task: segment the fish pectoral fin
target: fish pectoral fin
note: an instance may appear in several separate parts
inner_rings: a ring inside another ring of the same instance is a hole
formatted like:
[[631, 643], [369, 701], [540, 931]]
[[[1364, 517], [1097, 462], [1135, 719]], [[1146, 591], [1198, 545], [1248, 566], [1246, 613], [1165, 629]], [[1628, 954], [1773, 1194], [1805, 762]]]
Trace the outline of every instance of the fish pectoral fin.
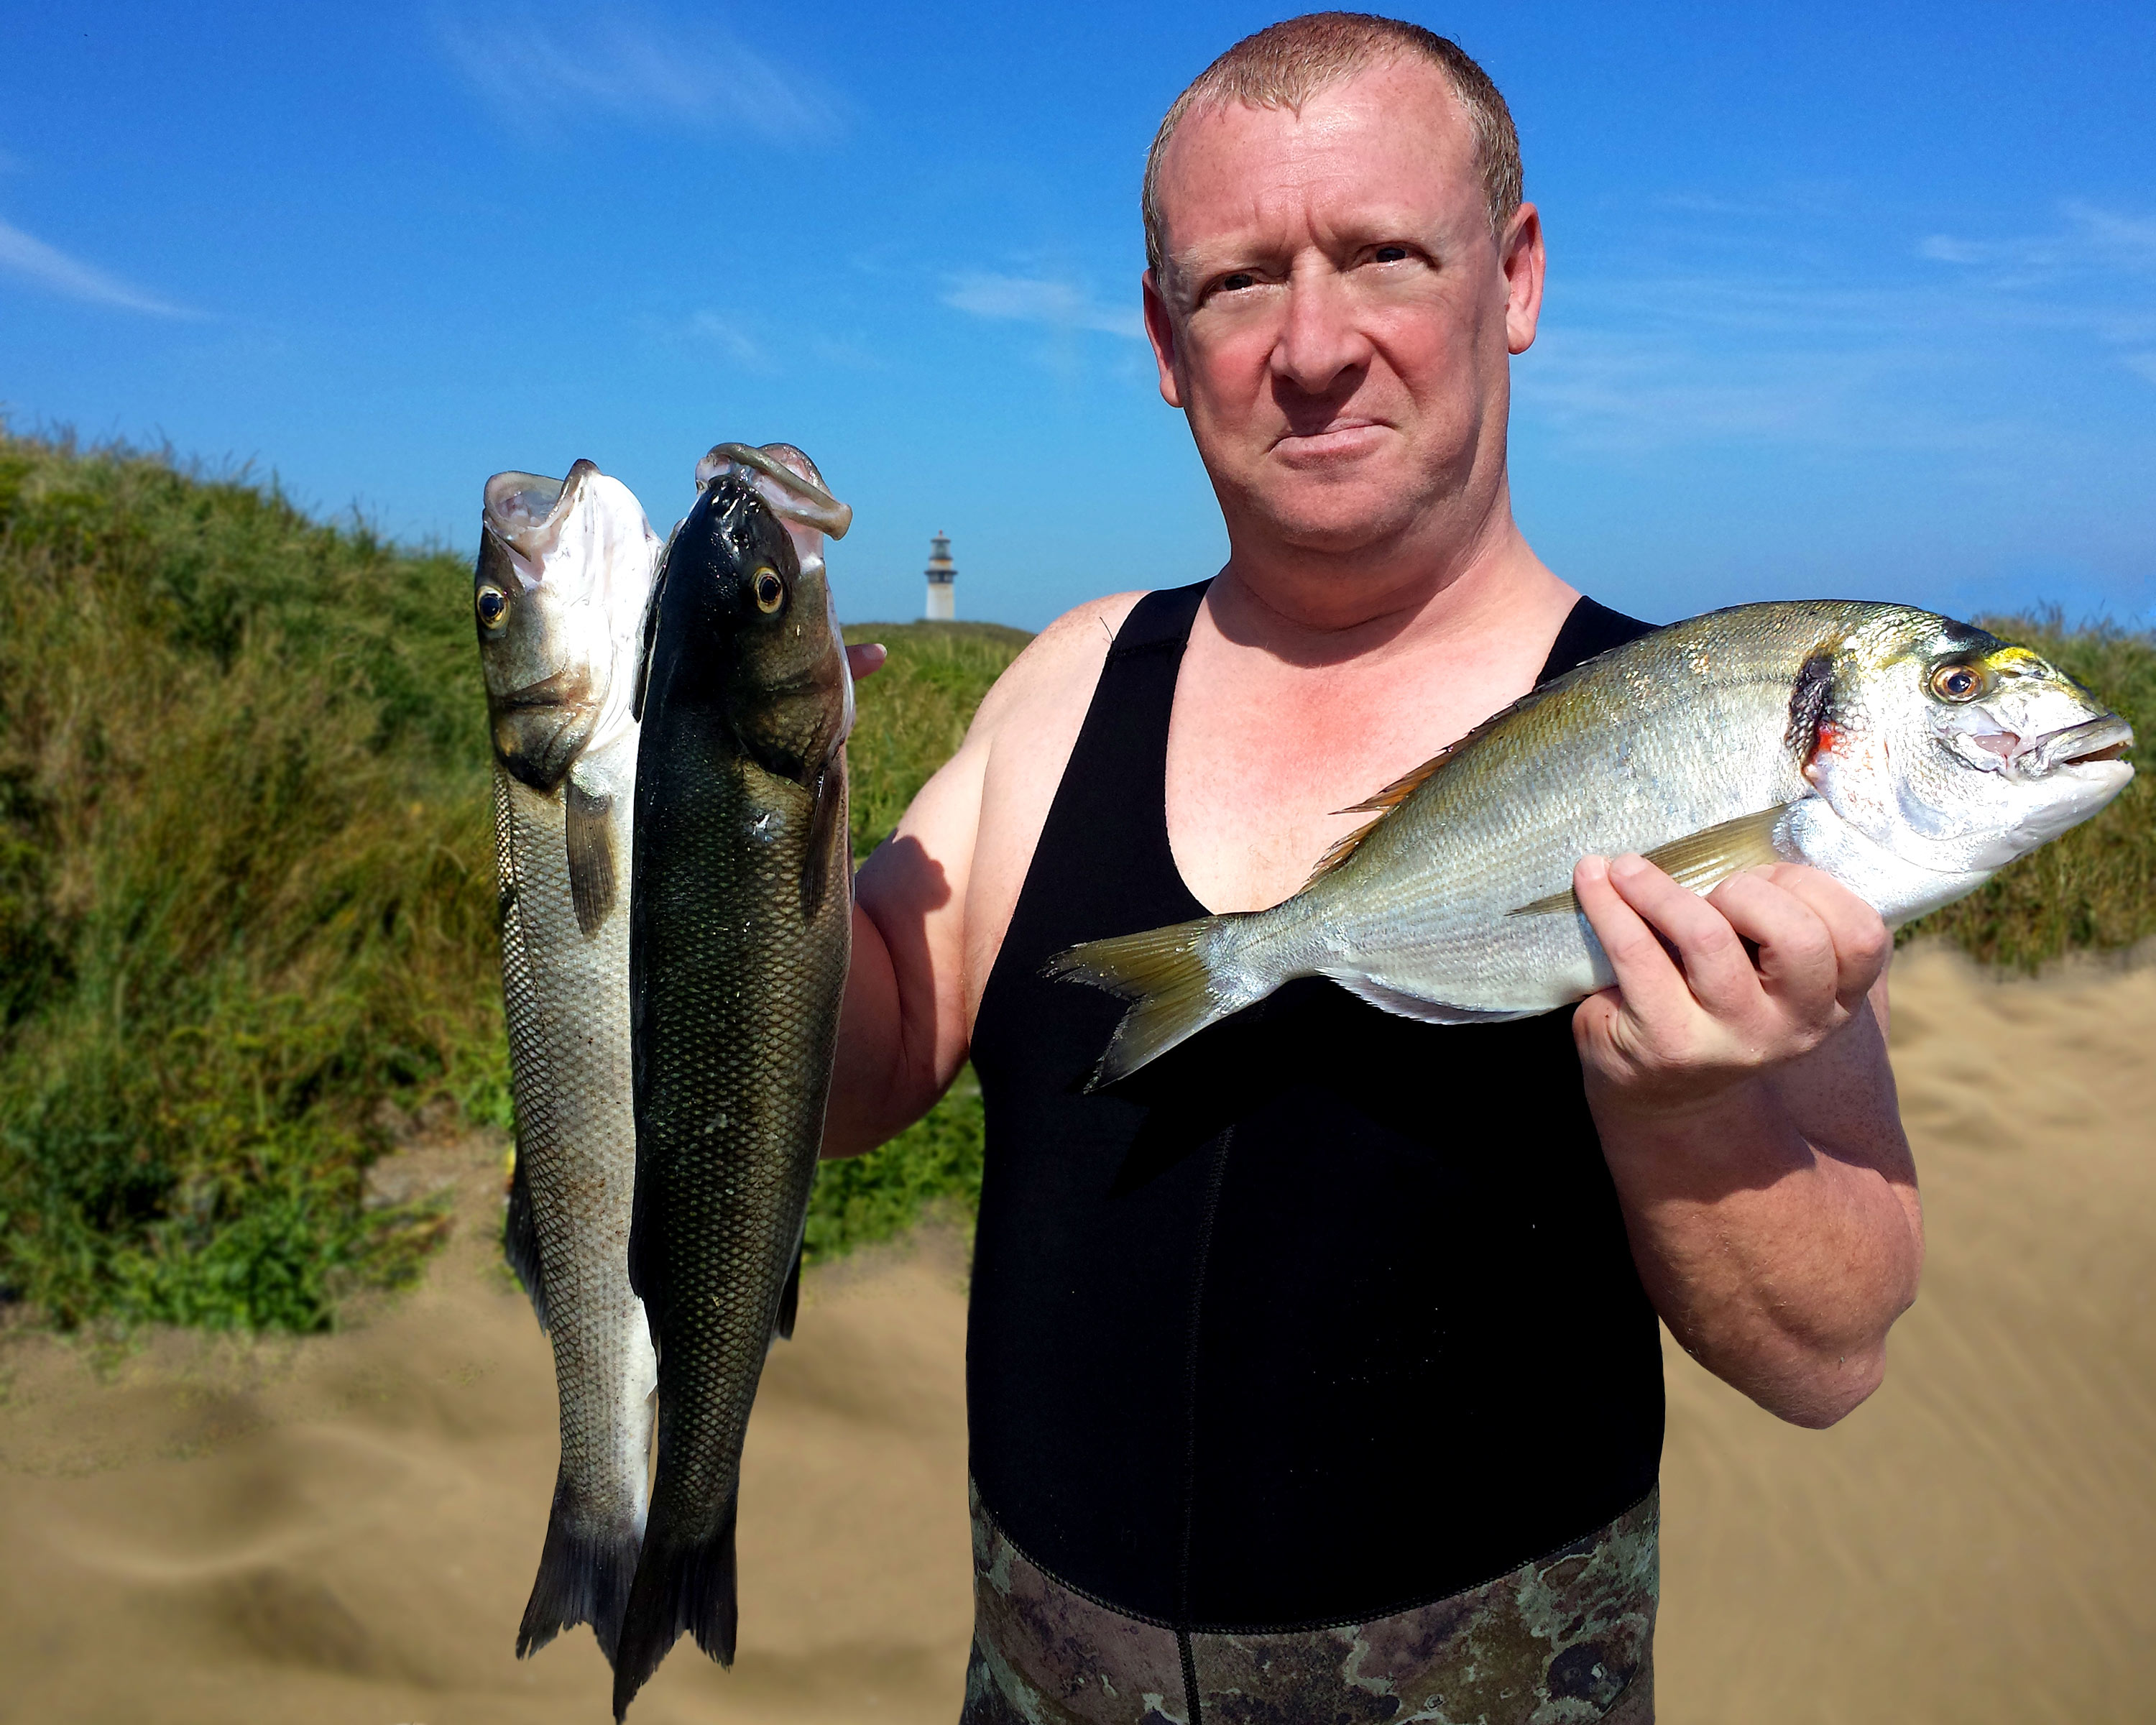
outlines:
[[[1775, 845], [1774, 836], [1790, 804], [1782, 803], [1704, 829], [1644, 853], [1645, 860], [1660, 867], [1679, 885], [1702, 896], [1726, 880], [1748, 869], [1791, 860]], [[1577, 912], [1579, 906], [1570, 889], [1520, 906], [1508, 914], [1515, 916]]]
[[1424, 999], [1357, 973], [1328, 970], [1322, 973], [1363, 1001], [1389, 1014], [1428, 1024], [1492, 1024], [1537, 1015], [1537, 1010], [1481, 1009], [1460, 1007]]
[[831, 889], [834, 875], [844, 871], [850, 880], [850, 852], [839, 849], [850, 842], [846, 834], [847, 785], [842, 751], [833, 755], [809, 787], [813, 800], [801, 883], [801, 910], [804, 921], [812, 921]]
[[611, 818], [613, 796], [585, 791], [572, 773], [566, 788], [566, 847], [572, 901], [579, 929], [588, 939], [594, 936], [612, 912], [619, 891], [619, 871], [614, 850]]

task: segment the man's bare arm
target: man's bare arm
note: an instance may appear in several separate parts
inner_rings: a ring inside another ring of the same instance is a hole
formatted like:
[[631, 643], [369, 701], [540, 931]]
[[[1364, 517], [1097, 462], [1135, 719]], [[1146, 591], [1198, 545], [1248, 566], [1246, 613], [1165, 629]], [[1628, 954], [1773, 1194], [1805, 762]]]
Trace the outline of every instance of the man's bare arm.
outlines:
[[963, 987], [963, 913], [967, 879], [978, 825], [988, 739], [969, 742], [919, 793], [892, 839], [878, 848], [857, 874], [851, 963], [841, 1012], [837, 1056], [822, 1153], [828, 1157], [858, 1154], [876, 1147], [924, 1113], [947, 1086], [967, 1056], [968, 1033]]
[[1701, 901], [1654, 869], [1621, 859], [1614, 873], [1591, 860], [1576, 877], [1581, 900], [1619, 974], [1619, 987], [1584, 1003], [1575, 1024], [1592, 1103], [1644, 1285], [1680, 1343], [1718, 1375], [1784, 1419], [1813, 1426], [1833, 1424], [1881, 1382], [1887, 1328], [1913, 1299], [1922, 1255], [1921, 1212], [1884, 1041], [1890, 938], [1870, 907], [1816, 871], [1787, 866], [1738, 877]]
[[840, 1018], [839, 1045], [823, 1148], [826, 1157], [858, 1154], [878, 1145], [922, 1115], [949, 1085], [969, 1053], [972, 1015], [1115, 630], [1139, 594], [1127, 593], [1087, 603], [1049, 625], [1005, 671], [981, 704], [959, 751], [915, 797], [893, 837], [869, 859], [857, 875], [852, 961]]

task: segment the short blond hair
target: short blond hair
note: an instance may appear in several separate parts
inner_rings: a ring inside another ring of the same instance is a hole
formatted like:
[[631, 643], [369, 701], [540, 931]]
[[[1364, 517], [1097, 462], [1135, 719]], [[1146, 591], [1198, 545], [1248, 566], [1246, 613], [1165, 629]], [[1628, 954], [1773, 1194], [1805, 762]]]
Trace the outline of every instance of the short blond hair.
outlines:
[[1312, 95], [1364, 72], [1409, 59], [1420, 59], [1443, 71], [1474, 132], [1476, 162], [1492, 232], [1499, 235], [1522, 201], [1522, 172], [1517, 129], [1504, 99], [1482, 68], [1455, 43], [1418, 25], [1375, 15], [1324, 11], [1287, 19], [1245, 38], [1223, 54], [1183, 91], [1167, 111], [1148, 153], [1141, 197], [1148, 265], [1158, 275], [1165, 249], [1159, 193], [1161, 167], [1169, 141], [1192, 110], [1238, 102], [1253, 107], [1299, 108]]

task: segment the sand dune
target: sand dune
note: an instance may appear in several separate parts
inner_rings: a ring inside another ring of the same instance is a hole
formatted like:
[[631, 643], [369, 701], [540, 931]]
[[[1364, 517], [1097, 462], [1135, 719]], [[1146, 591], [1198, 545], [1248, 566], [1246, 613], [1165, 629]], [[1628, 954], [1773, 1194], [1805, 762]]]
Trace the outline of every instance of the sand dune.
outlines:
[[[1661, 1686], [1666, 1722], [2141, 1721], [2156, 1710], [2156, 1318], [2149, 1271], [2156, 1224], [2156, 973], [2085, 967], [2037, 983], [1995, 984], [1945, 953], [1915, 953], [1897, 971], [1895, 1055], [1925, 1183], [1933, 1249], [1923, 1299], [1897, 1331], [1887, 1387], [1841, 1427], [1818, 1435], [1780, 1427], [1672, 1351]], [[606, 1719], [607, 1671], [583, 1630], [519, 1665], [511, 1650], [542, 1534], [554, 1461], [550, 1360], [527, 1309], [490, 1260], [500, 1147], [465, 1142], [412, 1152], [398, 1177], [455, 1181], [463, 1226], [422, 1287], [333, 1337], [249, 1344], [167, 1335], [116, 1361], [22, 1330], [0, 1340], [0, 1720], [444, 1725]], [[742, 1659], [729, 1674], [681, 1646], [635, 1706], [639, 1722], [949, 1721], [955, 1717], [968, 1625], [960, 1265], [953, 1242], [937, 1237], [812, 1278], [798, 1342], [774, 1353], [744, 1464]]]

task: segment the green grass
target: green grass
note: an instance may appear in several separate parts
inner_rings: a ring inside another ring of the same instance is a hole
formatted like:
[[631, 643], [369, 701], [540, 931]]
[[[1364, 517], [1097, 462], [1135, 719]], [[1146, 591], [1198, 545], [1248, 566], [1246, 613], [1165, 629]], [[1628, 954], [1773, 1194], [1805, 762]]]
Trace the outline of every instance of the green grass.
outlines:
[[383, 1147], [365, 1122], [383, 1094], [448, 1093], [475, 1120], [506, 1120], [480, 702], [457, 558], [403, 553], [362, 530], [320, 526], [264, 487], [186, 475], [165, 459], [8, 437], [0, 442], [0, 1281], [62, 1324], [93, 1317], [305, 1330], [327, 1324], [344, 1288], [405, 1276], [439, 1228], [431, 1214], [362, 1209], [362, 1168]]
[[979, 701], [1031, 637], [1022, 631], [994, 624], [913, 622], [849, 625], [843, 631], [849, 643], [881, 642], [891, 650], [886, 665], [859, 685], [860, 716], [848, 749], [854, 852], [860, 860], [890, 836], [920, 788], [957, 748]]
[[[0, 434], [0, 1288], [63, 1326], [90, 1321], [306, 1330], [329, 1326], [347, 1291], [408, 1279], [441, 1231], [432, 1208], [364, 1209], [363, 1170], [388, 1146], [373, 1122], [385, 1096], [408, 1107], [446, 1096], [470, 1124], [509, 1123], [497, 963], [484, 718], [462, 557], [388, 546], [361, 526], [320, 524], [259, 484], [186, 473], [167, 458]], [[2156, 788], [2143, 777], [2110, 811], [1912, 931], [1941, 934], [1984, 959], [2027, 968], [2070, 948], [2123, 947], [2156, 932]], [[887, 837], [915, 793], [957, 746], [979, 699], [1028, 637], [991, 624], [855, 625], [848, 638], [886, 642], [891, 662], [862, 686], [851, 758], [856, 855]], [[819, 1260], [901, 1232], [935, 1206], [969, 1219], [981, 1181], [981, 1102], [969, 1075], [921, 1122], [870, 1156], [825, 1167], [810, 1213], [809, 1250]], [[2144, 737], [2156, 731], [2156, 639], [2040, 620], [1993, 624], [2051, 653], [2125, 711]]]

